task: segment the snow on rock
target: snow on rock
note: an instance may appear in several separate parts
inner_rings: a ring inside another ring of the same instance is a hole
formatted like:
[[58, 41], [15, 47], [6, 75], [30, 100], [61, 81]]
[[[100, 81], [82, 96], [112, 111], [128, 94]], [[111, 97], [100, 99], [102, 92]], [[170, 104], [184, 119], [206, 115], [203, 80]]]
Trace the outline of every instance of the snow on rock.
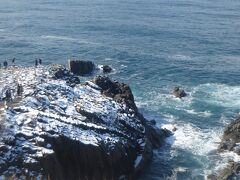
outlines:
[[[135, 114], [123, 103], [116, 102], [113, 98], [106, 96], [102, 94], [102, 89], [91, 81], [81, 84], [79, 79], [61, 66], [56, 65], [54, 66], [39, 66], [38, 68], [28, 67], [11, 67], [6, 70], [0, 70], [0, 99], [2, 104], [5, 97], [5, 90], [11, 89], [13, 101], [7, 103], [8, 108], [4, 109], [0, 112], [1, 117], [0, 136], [0, 175], [7, 177], [14, 175], [21, 177], [48, 177], [60, 179], [67, 177], [71, 179], [80, 179], [86, 176], [96, 177], [109, 179], [119, 177], [123, 174], [131, 178], [135, 159], [140, 163], [137, 154], [141, 154], [143, 150], [142, 145], [146, 138], [145, 130], [146, 126], [143, 122], [142, 118]], [[17, 83], [22, 84], [24, 91], [22, 97], [18, 97], [16, 92]], [[84, 166], [89, 167], [90, 169], [83, 168]]]

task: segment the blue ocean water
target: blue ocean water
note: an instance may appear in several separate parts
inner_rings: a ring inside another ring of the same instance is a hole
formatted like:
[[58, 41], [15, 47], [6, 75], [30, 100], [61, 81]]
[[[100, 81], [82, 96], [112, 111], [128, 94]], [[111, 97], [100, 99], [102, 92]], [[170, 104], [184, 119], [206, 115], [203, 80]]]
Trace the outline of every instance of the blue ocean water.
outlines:
[[[58, 63], [66, 64], [67, 60], [72, 58], [90, 60], [98, 64], [109, 64], [116, 70], [110, 77], [128, 83], [132, 88], [137, 104], [141, 111], [147, 118], [156, 120], [159, 125], [170, 129], [176, 126], [177, 130], [173, 136], [168, 138], [163, 148], [155, 151], [153, 161], [140, 179], [204, 179], [208, 174], [224, 165], [227, 160], [232, 158], [239, 159], [235, 155], [227, 154], [217, 155], [216, 150], [225, 126], [234, 119], [239, 112], [240, 102], [240, 13], [240, 1], [236, 0], [180, 0], [176, 1], [152, 0], [67, 0], [43, 0], [39, 1], [25, 0], [0, 0], [0, 62], [16, 57], [16, 63], [23, 65], [33, 65], [35, 58], [42, 58], [45, 64]], [[169, 92], [177, 85], [183, 87], [189, 96], [181, 100], [173, 98]]]

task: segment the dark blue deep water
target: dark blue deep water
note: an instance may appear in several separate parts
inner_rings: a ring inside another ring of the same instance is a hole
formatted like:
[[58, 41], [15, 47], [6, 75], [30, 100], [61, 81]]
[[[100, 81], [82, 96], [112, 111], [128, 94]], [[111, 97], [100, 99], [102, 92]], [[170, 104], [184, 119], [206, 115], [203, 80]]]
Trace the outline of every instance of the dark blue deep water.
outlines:
[[[174, 125], [177, 129], [173, 137], [168, 138], [163, 148], [155, 151], [153, 161], [141, 178], [142, 180], [165, 179], [203, 179], [210, 173], [222, 167], [228, 159], [240, 160], [235, 154], [226, 154], [217, 155], [216, 150], [225, 126], [234, 119], [239, 112], [240, 104], [240, 0], [234, 0], [113, 0], [42, 0], [38, 1], [28, 0], [0, 0], [0, 61], [16, 57], [16, 63], [23, 65], [33, 65], [35, 58], [42, 58], [45, 64], [56, 63], [66, 64], [67, 60], [72, 58], [90, 60], [98, 64], [109, 64], [116, 70], [110, 77], [128, 83], [132, 88], [137, 104], [141, 111], [147, 118], [156, 120], [159, 125], [171, 129]], [[189, 96], [181, 100], [173, 98], [169, 93], [175, 85], [184, 87]]]

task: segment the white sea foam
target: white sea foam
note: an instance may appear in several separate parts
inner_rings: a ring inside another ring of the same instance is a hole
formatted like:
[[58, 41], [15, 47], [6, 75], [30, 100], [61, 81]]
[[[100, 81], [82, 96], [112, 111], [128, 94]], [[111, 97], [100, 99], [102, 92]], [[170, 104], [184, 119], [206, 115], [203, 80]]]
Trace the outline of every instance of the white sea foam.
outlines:
[[212, 116], [212, 113], [211, 112], [206, 110], [207, 111], [199, 112], [195, 111], [194, 109], [189, 109], [191, 110], [186, 109], [185, 111], [190, 114], [196, 115], [202, 117], [208, 117]]
[[185, 61], [183, 60], [187, 61], [186, 60], [188, 61], [192, 59], [192, 57], [188, 55], [178, 54], [174, 54], [176, 55], [168, 56], [168, 58], [176, 60]]
[[136, 97], [136, 104], [140, 107], [146, 108], [149, 109], [149, 108], [154, 111], [157, 111], [162, 109], [163, 108], [169, 108], [179, 110], [189, 109], [191, 108], [193, 97], [192, 99], [191, 92], [187, 92], [188, 94], [188, 96], [184, 98], [180, 99], [175, 97], [171, 94], [171, 90], [165, 90], [164, 88], [164, 92], [163, 94], [163, 90], [148, 92], [146, 94], [147, 98], [148, 96], [147, 100], [144, 100], [138, 97]]
[[[97, 65], [97, 70], [100, 70], [103, 74], [103, 66], [105, 65]], [[108, 74], [116, 74], [117, 72], [115, 68], [111, 67], [112, 69], [112, 71]]]
[[100, 43], [93, 42], [86, 40], [82, 39], [78, 39], [70, 37], [62, 36], [47, 35], [43, 35], [39, 38], [53, 40], [65, 41], [69, 41], [77, 43], [88, 44], [100, 45], [98, 44]]
[[223, 84], [222, 84], [206, 83], [208, 84], [203, 84], [198, 86], [194, 89], [194, 93], [201, 93], [201, 100], [207, 102], [205, 103], [221, 106], [226, 108], [230, 108], [239, 109], [240, 105], [240, 86], [231, 86]]
[[[218, 155], [217, 150], [222, 136], [223, 130], [229, 122], [230, 120], [229, 116], [236, 116], [236, 111], [239, 112], [240, 102], [240, 86], [232, 86], [224, 84], [208, 83], [206, 84], [201, 84], [194, 87], [184, 87], [188, 95], [188, 96], [181, 99], [176, 98], [171, 95], [171, 87], [165, 87], [165, 89], [153, 90], [145, 93], [146, 98], [138, 97], [136, 98], [137, 102], [137, 106], [157, 112], [159, 112], [163, 118], [163, 121], [153, 118], [158, 122], [161, 127], [173, 131], [173, 135], [166, 139], [166, 143], [170, 145], [170, 155], [174, 158], [178, 152], [185, 151], [193, 153], [203, 166], [202, 172], [206, 175], [211, 174], [217, 170], [225, 168], [228, 164], [229, 160], [240, 162], [240, 158], [237, 154], [230, 152], [225, 152]], [[194, 118], [199, 119], [199, 117], [206, 119], [206, 123], [211, 122], [212, 119], [222, 124], [221, 128], [210, 125], [209, 127], [205, 126], [202, 128], [194, 124]], [[191, 122], [183, 118], [187, 118], [191, 115]], [[191, 171], [192, 175], [195, 173], [199, 175], [199, 168], [197, 173]], [[200, 155], [203, 159], [202, 160], [198, 158]], [[218, 109], [222, 109], [219, 112]], [[175, 171], [179, 171], [177, 168]]]
[[230, 151], [226, 151], [222, 153], [220, 153], [220, 156], [224, 159], [228, 161], [240, 162], [240, 156], [234, 152]]
[[151, 108], [151, 110], [160, 110], [160, 108], [172, 108], [177, 110], [181, 110], [185, 111], [190, 114], [195, 114], [199, 116], [208, 117], [212, 115], [212, 112], [208, 109], [199, 111], [195, 109], [191, 106], [197, 101], [200, 103], [223, 107], [224, 108], [239, 109], [240, 105], [240, 86], [231, 86], [223, 84], [208, 83], [206, 84], [202, 84], [195, 87], [185, 87], [186, 92], [188, 96], [181, 99], [175, 97], [171, 93], [171, 88], [162, 89], [150, 91], [146, 93], [147, 100], [140, 99], [138, 96], [136, 99], [138, 105], [145, 108]]
[[219, 145], [221, 135], [221, 131], [213, 129], [211, 130], [203, 130], [194, 126], [189, 123], [187, 123], [180, 125], [166, 124], [161, 126], [161, 128], [165, 128], [171, 130], [171, 131], [175, 128], [177, 129], [172, 136], [171, 136], [166, 139], [166, 143], [173, 145], [171, 146], [173, 147], [191, 151], [193, 154], [198, 155], [206, 155], [210, 152], [217, 149], [218, 143]]
[[122, 64], [121, 65], [122, 68], [127, 68], [129, 66]]
[[208, 178], [206, 178], [209, 174], [213, 174], [217, 173], [217, 174], [227, 167], [230, 164], [228, 163], [233, 161], [236, 162], [240, 162], [240, 156], [237, 154], [231, 151], [226, 151], [224, 152], [219, 154], [219, 156], [217, 156], [217, 160], [215, 161], [212, 169], [207, 169], [207, 167], [204, 171], [205, 177], [206, 180]]
[[105, 61], [112, 61], [114, 59], [110, 58], [105, 58]]

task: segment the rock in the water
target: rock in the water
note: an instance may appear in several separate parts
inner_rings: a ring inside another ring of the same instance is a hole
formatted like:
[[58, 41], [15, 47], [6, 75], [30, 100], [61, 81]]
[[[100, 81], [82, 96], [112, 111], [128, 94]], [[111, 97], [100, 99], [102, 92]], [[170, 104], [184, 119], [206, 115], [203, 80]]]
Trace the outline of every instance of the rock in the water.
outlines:
[[107, 65], [103, 65], [102, 67], [103, 73], [109, 73], [113, 70], [112, 69], [111, 67]]
[[173, 90], [172, 94], [176, 97], [179, 98], [185, 97], [187, 95], [184, 90], [179, 87], [175, 87]]
[[75, 60], [71, 60], [70, 59], [69, 64], [70, 71], [77, 75], [83, 76], [86, 75], [90, 74], [94, 70], [95, 66], [93, 62], [89, 61]]
[[[130, 87], [128, 85], [112, 81], [108, 78], [104, 77], [97, 77], [93, 82], [89, 82], [72, 86], [67, 82], [76, 77], [63, 68], [49, 67], [40, 66], [37, 70], [34, 68], [18, 68], [13, 71], [5, 70], [0, 78], [1, 83], [0, 89], [5, 86], [15, 87], [14, 80], [18, 79], [26, 90], [23, 93], [23, 99], [13, 107], [5, 110], [1, 116], [4, 116], [4, 128], [0, 133], [0, 170], [1, 178], [15, 176], [16, 178], [29, 179], [36, 177], [44, 179], [118, 179], [121, 177], [128, 179], [135, 179], [137, 174], [143, 170], [147, 163], [152, 159], [153, 148], [157, 148], [164, 142], [164, 138], [169, 135], [168, 131], [158, 129], [147, 122], [145, 118], [138, 112]], [[4, 77], [8, 77], [8, 81], [4, 81]], [[16, 95], [13, 92], [13, 100]]]
[[174, 126], [172, 130], [174, 132], [178, 129]]

